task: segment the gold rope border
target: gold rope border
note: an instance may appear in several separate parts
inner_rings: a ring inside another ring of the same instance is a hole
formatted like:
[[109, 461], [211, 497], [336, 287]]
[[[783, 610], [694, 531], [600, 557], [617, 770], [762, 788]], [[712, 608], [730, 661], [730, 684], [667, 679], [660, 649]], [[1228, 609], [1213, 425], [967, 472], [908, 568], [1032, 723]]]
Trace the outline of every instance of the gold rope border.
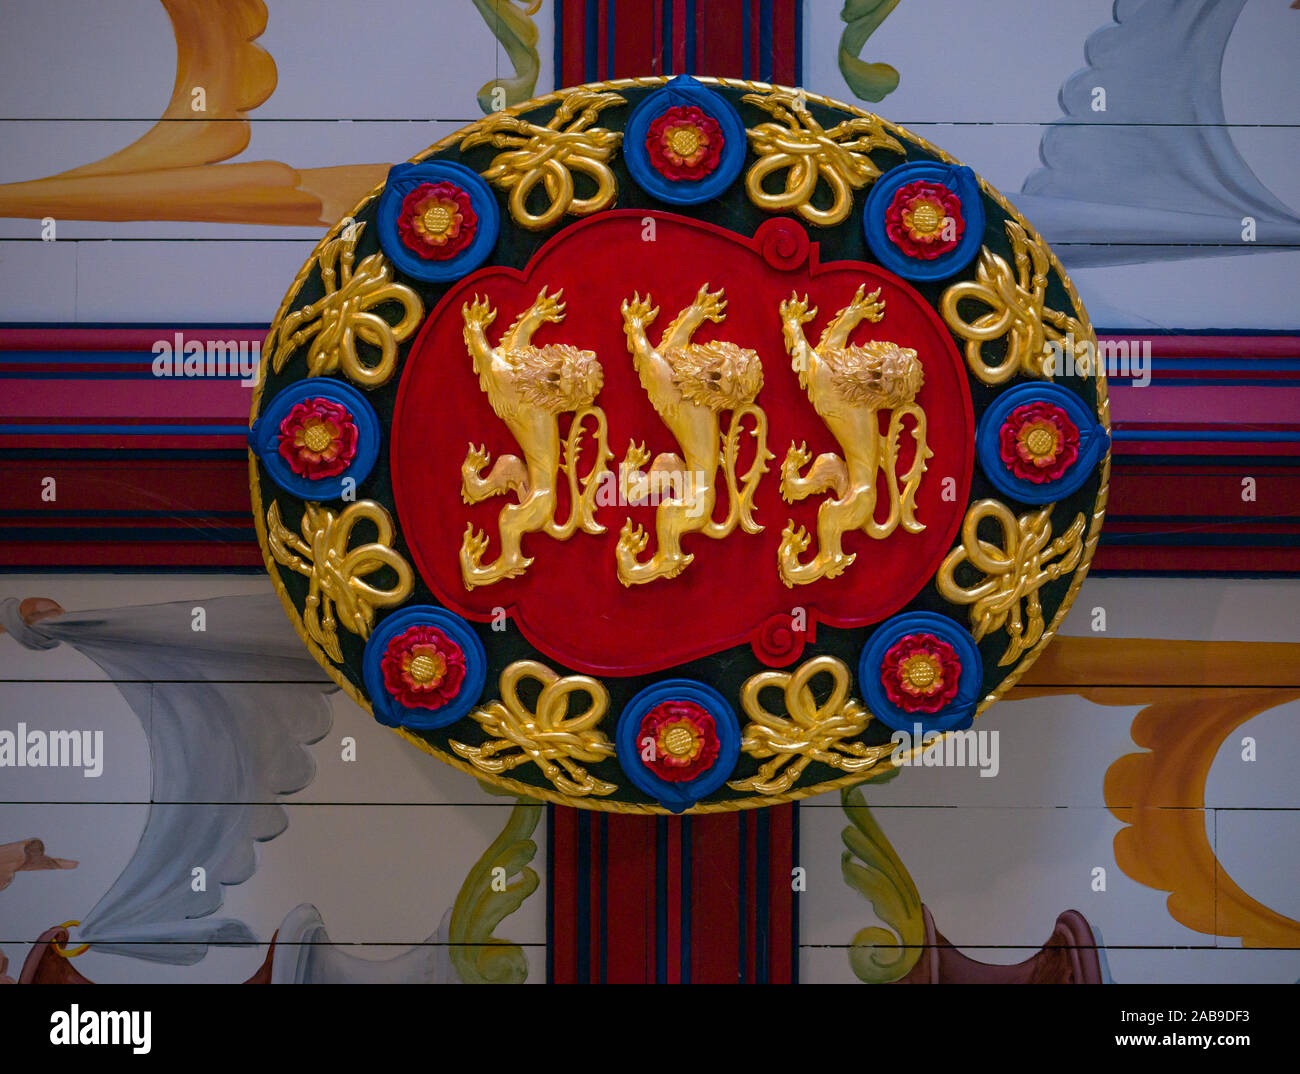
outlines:
[[[1098, 542], [1108, 495], [1111, 456], [1109, 450], [1103, 462], [1097, 499], [1081, 562], [1059, 609], [1037, 645], [1027, 652], [1012, 672], [977, 706], [975, 717], [1012, 689], [1051, 641], [1076, 598], [1089, 569]], [[673, 815], [662, 806], [607, 800], [575, 800], [556, 791], [505, 777], [483, 773], [456, 756], [443, 752], [399, 726], [391, 730], [421, 750], [476, 779], [488, 781], [515, 794], [577, 808], [625, 814]], [[273, 586], [294, 627], [315, 660], [346, 695], [373, 717], [370, 702], [333, 664], [306, 633], [298, 609], [289, 596], [268, 549], [256, 455], [249, 449], [250, 489], [255, 525], [263, 559]], [[778, 794], [697, 804], [685, 811], [686, 815], [732, 812], [790, 802], [866, 782], [899, 766], [892, 758], [867, 776], [847, 776]], [[979, 176], [980, 189], [1048, 250], [1049, 258], [1085, 330], [1085, 337], [1096, 345], [1095, 332], [1074, 285], [1050, 246], [1004, 195]], [[294, 279], [270, 324], [274, 333], [314, 267], [321, 249], [342, 230], [343, 220], [352, 219], [384, 191], [385, 181], [363, 197], [348, 215], [329, 228]], [[665, 85], [669, 76], [643, 76], [567, 87], [493, 113], [517, 115], [563, 99], [572, 89], [614, 90]], [[949, 164], [961, 164], [956, 158], [900, 125], [823, 95], [804, 92], [805, 100], [858, 117], [879, 119], [882, 125]], [[490, 116], [458, 129], [408, 160], [414, 164], [455, 145]], [[738, 79], [695, 76], [703, 84], [753, 91], [799, 88]], [[1098, 418], [1109, 436], [1111, 430], [1105, 376], [1099, 363], [1095, 374]], [[250, 410], [250, 424], [257, 417], [265, 380], [260, 368]], [[913, 759], [924, 748], [916, 745], [905, 757]], [[265, 365], [266, 344], [261, 348]]]

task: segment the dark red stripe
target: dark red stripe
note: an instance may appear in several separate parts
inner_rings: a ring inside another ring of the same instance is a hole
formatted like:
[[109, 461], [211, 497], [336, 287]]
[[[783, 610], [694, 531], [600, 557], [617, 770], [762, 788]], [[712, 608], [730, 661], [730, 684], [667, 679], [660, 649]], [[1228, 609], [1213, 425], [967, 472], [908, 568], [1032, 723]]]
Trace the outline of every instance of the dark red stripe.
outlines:
[[681, 983], [682, 961], [681, 957], [682, 921], [682, 833], [683, 818], [669, 818], [668, 827], [666, 865], [667, 892], [666, 899], [666, 920], [661, 926], [666, 934], [667, 968], [667, 983]]
[[[607, 877], [606, 893], [608, 918], [605, 924], [608, 939], [607, 962], [607, 978], [610, 983], [640, 983], [654, 981], [654, 924], [655, 818], [648, 816], [608, 814]], [[594, 906], [592, 921], [597, 922], [599, 918]]]
[[645, 0], [615, 0], [615, 68], [612, 77], [619, 78], [659, 74], [662, 70], [659, 61], [661, 48], [656, 30], [658, 3]]
[[737, 880], [738, 846], [738, 818], [736, 814], [707, 814], [692, 818], [692, 920], [691, 978], [694, 983], [735, 983], [738, 979], [739, 894]]
[[576, 983], [578, 944], [576, 932], [578, 894], [575, 885], [578, 810], [557, 805], [549, 810], [553, 834], [550, 844], [552, 853], [547, 866], [547, 882], [550, 890], [551, 916], [548, 929], [551, 945], [552, 979], [554, 983]]
[[794, 979], [794, 902], [792, 886], [793, 854], [793, 830], [794, 804], [771, 806], [767, 812], [770, 827], [768, 876], [769, 880], [769, 979], [771, 983], [791, 983]]
[[743, 0], [701, 0], [697, 5], [697, 54], [700, 72], [711, 76], [741, 78], [743, 71], [741, 20], [744, 14]]
[[773, 5], [772, 64], [772, 79], [774, 83], [792, 86], [796, 84], [796, 69], [797, 61], [796, 52], [799, 46], [795, 32], [795, 7], [802, 0], [775, 0]]
[[563, 37], [562, 44], [562, 78], [559, 83], [564, 86], [575, 86], [585, 82], [585, 41], [586, 37], [585, 14], [585, 0], [555, 0], [559, 4]]

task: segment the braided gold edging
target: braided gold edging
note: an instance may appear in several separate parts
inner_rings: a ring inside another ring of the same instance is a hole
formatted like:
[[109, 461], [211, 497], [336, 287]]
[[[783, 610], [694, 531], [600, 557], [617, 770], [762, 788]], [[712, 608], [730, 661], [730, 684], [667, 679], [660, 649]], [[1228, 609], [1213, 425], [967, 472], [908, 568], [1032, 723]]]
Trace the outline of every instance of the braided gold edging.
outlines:
[[[1014, 686], [1055, 636], [1083, 584], [1098, 542], [1108, 495], [1110, 452], [1104, 458], [1092, 524], [1084, 543], [1083, 555], [1064, 599], [1040, 640], [976, 709], [976, 718]], [[557, 792], [505, 777], [483, 773], [454, 755], [442, 752], [402, 727], [390, 729], [420, 749], [472, 777], [490, 782], [515, 794], [569, 806], [624, 814], [671, 815], [662, 806], [598, 799], [576, 801]], [[292, 624], [313, 657], [343, 692], [373, 717], [370, 701], [326, 659], [325, 655], [307, 635], [298, 610], [286, 590], [268, 551], [256, 455], [249, 449], [250, 491], [258, 541], [271, 582]], [[785, 803], [880, 778], [899, 764], [892, 755], [868, 776], [851, 775], [783, 793], [693, 805], [685, 814], [721, 813]], [[1004, 195], [979, 176], [980, 188], [1044, 247], [1085, 331], [1085, 338], [1096, 344], [1095, 332], [1074, 285], [1052, 249]], [[381, 194], [387, 182], [381, 182], [358, 202], [354, 209], [326, 232], [292, 282], [270, 325], [274, 333], [312, 270], [323, 247], [370, 202]], [[605, 90], [659, 86], [669, 81], [668, 76], [647, 76], [584, 84], [586, 89]], [[903, 127], [877, 116], [882, 125], [952, 165], [962, 162]], [[458, 143], [484, 120], [479, 120], [446, 136], [408, 160], [414, 164]], [[1109, 436], [1110, 432], [1109, 406], [1104, 372], [1099, 362], [1095, 373], [1098, 417]], [[786, 87], [739, 79], [696, 76], [701, 83], [739, 89], [765, 91]], [[561, 99], [574, 87], [568, 87], [501, 110], [507, 114], [519, 114]], [[875, 115], [823, 95], [804, 92], [805, 100], [859, 117]], [[257, 417], [265, 380], [260, 366], [250, 411], [250, 424]], [[927, 747], [916, 746], [902, 757], [910, 762]], [[267, 362], [264, 342], [262, 363]]]

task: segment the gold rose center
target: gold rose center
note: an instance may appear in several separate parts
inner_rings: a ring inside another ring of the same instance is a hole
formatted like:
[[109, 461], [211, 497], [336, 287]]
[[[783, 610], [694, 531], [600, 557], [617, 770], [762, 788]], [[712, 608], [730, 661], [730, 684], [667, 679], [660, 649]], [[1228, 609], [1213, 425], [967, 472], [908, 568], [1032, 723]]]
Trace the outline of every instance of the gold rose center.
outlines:
[[1030, 453], [1036, 457], [1045, 457], [1052, 453], [1056, 445], [1056, 438], [1049, 430], [1039, 427], [1030, 431], [1026, 439], [1026, 445]]
[[452, 216], [448, 208], [444, 205], [439, 204], [426, 209], [422, 217], [422, 223], [425, 233], [432, 237], [437, 237], [446, 233], [452, 225]]
[[700, 133], [696, 128], [688, 126], [681, 126], [673, 129], [669, 134], [669, 144], [676, 155], [684, 159], [688, 159], [696, 153], [700, 144]]
[[323, 423], [316, 423], [307, 427], [303, 433], [303, 444], [311, 453], [319, 454], [327, 450], [334, 440], [334, 435], [330, 428]]
[[923, 690], [932, 685], [936, 678], [937, 670], [931, 659], [923, 654], [908, 659], [902, 668], [904, 678], [910, 686], [918, 690]]
[[690, 755], [695, 745], [695, 737], [690, 730], [680, 723], [669, 728], [662, 737], [662, 743], [665, 750], [674, 757], [680, 757]]
[[411, 662], [408, 669], [411, 677], [415, 682], [422, 685], [440, 681], [445, 669], [445, 661], [440, 655], [418, 654]]
[[923, 202], [913, 208], [911, 214], [911, 229], [918, 234], [926, 235], [931, 234], [938, 230], [942, 224], [944, 218], [938, 206], [930, 202]]

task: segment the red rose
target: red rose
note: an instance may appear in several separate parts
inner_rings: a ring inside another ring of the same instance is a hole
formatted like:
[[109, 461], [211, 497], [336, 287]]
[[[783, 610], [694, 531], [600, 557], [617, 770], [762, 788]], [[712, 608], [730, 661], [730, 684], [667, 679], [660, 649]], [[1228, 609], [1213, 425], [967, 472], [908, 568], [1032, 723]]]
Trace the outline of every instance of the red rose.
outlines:
[[952, 646], [931, 634], [919, 633], [905, 636], [888, 649], [882, 661], [881, 680], [890, 701], [905, 711], [935, 713], [951, 701], [958, 691], [961, 668], [960, 659]]
[[477, 217], [472, 208], [470, 197], [464, 190], [449, 182], [424, 183], [405, 195], [398, 216], [397, 227], [405, 247], [426, 260], [447, 260], [471, 244], [477, 228]]
[[660, 778], [670, 782], [687, 782], [711, 768], [720, 753], [720, 744], [713, 716], [703, 707], [691, 701], [668, 701], [655, 706], [643, 717], [636, 739], [637, 747], [646, 766]]
[[1079, 457], [1079, 430], [1063, 409], [1050, 403], [1039, 401], [1018, 407], [1009, 414], [999, 432], [1000, 457], [1015, 476], [1036, 483], [1058, 480]]
[[463, 684], [466, 673], [465, 657], [460, 647], [441, 630], [430, 626], [414, 626], [391, 639], [381, 660], [381, 669], [386, 689], [399, 704], [409, 708], [438, 709], [454, 699]]
[[358, 430], [349, 411], [344, 406], [324, 398], [311, 398], [295, 404], [280, 424], [278, 451], [295, 474], [313, 480], [337, 475], [347, 469], [357, 453]]
[[719, 124], [703, 110], [694, 106], [674, 106], [666, 110], [650, 124], [646, 138], [646, 146], [653, 167], [666, 178], [673, 180], [700, 180], [716, 170], [725, 141]]
[[959, 197], [943, 184], [925, 181], [915, 181], [899, 188], [885, 214], [885, 230], [891, 241], [908, 256], [925, 260], [932, 260], [954, 249], [961, 239], [965, 226]]

